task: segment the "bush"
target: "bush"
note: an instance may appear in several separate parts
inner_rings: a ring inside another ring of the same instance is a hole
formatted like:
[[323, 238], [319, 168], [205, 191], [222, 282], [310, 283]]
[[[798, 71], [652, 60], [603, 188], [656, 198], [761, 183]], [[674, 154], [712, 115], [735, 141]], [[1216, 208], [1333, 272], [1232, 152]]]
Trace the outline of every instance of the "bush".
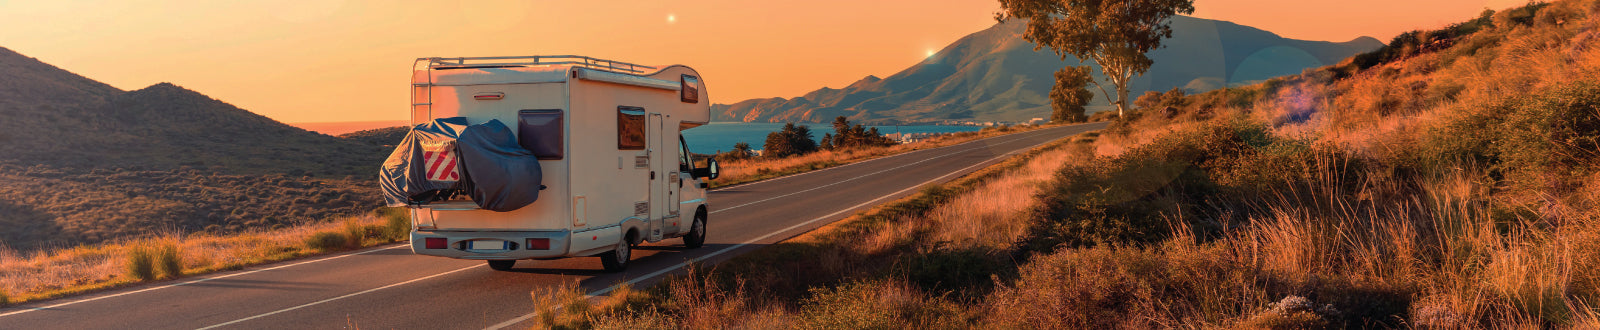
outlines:
[[128, 254], [125, 265], [125, 269], [128, 276], [141, 281], [151, 280], [156, 277], [154, 264], [155, 254], [150, 248], [140, 245], [136, 245], [128, 250]]
[[978, 299], [990, 293], [994, 287], [993, 275], [1005, 278], [1014, 277], [1016, 267], [1001, 254], [981, 247], [967, 248], [950, 248], [946, 241], [937, 242], [931, 251], [903, 256], [900, 264], [907, 279], [927, 292], [938, 294], [950, 293], [961, 299]]
[[379, 211], [381, 217], [385, 219], [385, 226], [383, 229], [386, 238], [391, 241], [403, 241], [408, 240], [412, 225], [407, 209], [403, 208], [386, 208]]
[[346, 235], [335, 232], [328, 232], [324, 231], [313, 234], [305, 239], [306, 246], [313, 249], [327, 251], [347, 247], [349, 243]]
[[1600, 84], [1590, 83], [1568, 85], [1527, 99], [1516, 100], [1500, 126], [1501, 134], [1495, 143], [1496, 153], [1502, 162], [1500, 169], [1508, 174], [1508, 179], [1530, 185], [1540, 185], [1548, 182], [1550, 176], [1582, 176], [1594, 164], [1600, 149]]
[[886, 329], [899, 328], [894, 308], [885, 308], [878, 303], [884, 298], [874, 284], [862, 283], [849, 283], [833, 289], [816, 288], [812, 290], [813, 296], [803, 301], [801, 322], [808, 328], [823, 329]]
[[366, 238], [370, 236], [369, 233], [368, 228], [355, 218], [349, 218], [344, 221], [343, 232], [348, 239], [346, 242], [347, 247], [353, 248], [362, 246]]
[[160, 247], [156, 257], [156, 264], [160, 266], [160, 269], [165, 276], [169, 278], [176, 278], [182, 275], [182, 262], [179, 247], [173, 243], [165, 243]]
[[10, 298], [8, 293], [4, 290], [0, 290], [0, 307], [7, 306], [10, 304]]

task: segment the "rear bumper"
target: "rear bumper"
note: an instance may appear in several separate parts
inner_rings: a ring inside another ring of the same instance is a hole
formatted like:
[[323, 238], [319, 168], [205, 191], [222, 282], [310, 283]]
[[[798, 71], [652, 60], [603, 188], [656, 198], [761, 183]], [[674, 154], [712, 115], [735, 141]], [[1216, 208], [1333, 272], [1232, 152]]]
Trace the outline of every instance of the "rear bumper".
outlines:
[[[566, 257], [569, 245], [571, 234], [568, 230], [550, 231], [414, 231], [410, 235], [412, 251], [417, 254], [461, 259], [484, 260], [511, 260]], [[473, 250], [470, 242], [479, 240], [500, 241], [510, 242], [513, 249]], [[549, 240], [549, 249], [535, 250], [529, 249], [526, 243], [529, 238], [543, 238]], [[426, 245], [427, 238], [444, 238], [447, 244], [445, 249], [428, 249]]]

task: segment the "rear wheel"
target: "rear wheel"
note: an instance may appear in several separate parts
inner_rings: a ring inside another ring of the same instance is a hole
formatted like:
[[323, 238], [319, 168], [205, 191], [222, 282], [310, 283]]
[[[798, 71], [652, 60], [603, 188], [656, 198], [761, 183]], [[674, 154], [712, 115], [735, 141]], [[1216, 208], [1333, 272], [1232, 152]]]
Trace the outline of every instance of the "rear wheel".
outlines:
[[696, 212], [695, 218], [694, 218], [689, 231], [683, 238], [684, 245], [689, 248], [698, 248], [703, 246], [706, 237], [705, 216], [703, 212]]
[[627, 238], [620, 241], [614, 250], [603, 253], [599, 255], [605, 270], [611, 272], [620, 272], [625, 270], [631, 257], [631, 245], [630, 247], [631, 238]]
[[494, 270], [500, 271], [504, 271], [512, 269], [516, 261], [517, 260], [487, 260], [489, 267]]

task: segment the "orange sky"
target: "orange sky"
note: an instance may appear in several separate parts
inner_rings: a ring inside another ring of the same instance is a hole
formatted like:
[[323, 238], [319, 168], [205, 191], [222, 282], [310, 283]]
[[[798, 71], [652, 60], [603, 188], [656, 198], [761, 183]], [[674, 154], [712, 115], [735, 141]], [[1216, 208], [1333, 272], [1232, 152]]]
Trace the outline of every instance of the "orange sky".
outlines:
[[[692, 0], [682, 1], [303, 1], [299, 0], [157, 1], [0, 0], [0, 46], [129, 91], [166, 80], [284, 122], [313, 122], [405, 119], [409, 64], [415, 57], [577, 54], [645, 64], [688, 64], [702, 73], [714, 103], [730, 103], [754, 97], [795, 96], [823, 86], [842, 87], [866, 75], [889, 76], [963, 36], [993, 25], [994, 0], [843, 0], [775, 1]], [[1399, 32], [1465, 20], [1489, 6], [1497, 9], [1526, 2], [1514, 0], [1196, 0], [1196, 16], [1234, 21], [1299, 39], [1343, 41], [1367, 34], [1386, 41]]]

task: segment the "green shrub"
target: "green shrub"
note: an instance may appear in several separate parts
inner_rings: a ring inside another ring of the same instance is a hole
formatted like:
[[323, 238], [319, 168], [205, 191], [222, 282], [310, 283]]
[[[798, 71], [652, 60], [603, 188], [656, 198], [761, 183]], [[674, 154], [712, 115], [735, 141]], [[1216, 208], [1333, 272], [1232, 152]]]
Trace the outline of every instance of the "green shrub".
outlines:
[[1550, 177], [1580, 177], [1589, 172], [1587, 168], [1596, 165], [1594, 160], [1600, 155], [1600, 83], [1579, 83], [1561, 87], [1532, 97], [1516, 99], [1500, 128], [1500, 135], [1495, 143], [1495, 151], [1502, 163], [1500, 167], [1512, 181], [1532, 185], [1543, 185], [1550, 181]]
[[347, 247], [349, 243], [346, 235], [336, 232], [318, 232], [306, 238], [305, 241], [306, 246], [313, 249], [327, 251]]
[[7, 306], [10, 304], [10, 297], [8, 293], [4, 290], [0, 290], [0, 307]]
[[164, 275], [169, 278], [176, 278], [182, 275], [182, 263], [180, 251], [177, 245], [173, 243], [165, 243], [160, 247], [156, 257], [156, 264], [160, 266], [160, 269]]
[[385, 219], [385, 225], [382, 231], [387, 239], [391, 241], [403, 241], [408, 240], [412, 225], [408, 210], [404, 208], [384, 208], [379, 211], [381, 217]]
[[129, 249], [127, 258], [125, 264], [125, 269], [128, 276], [141, 281], [150, 280], [156, 278], [154, 265], [155, 253], [150, 248], [140, 245], [136, 245]]
[[995, 275], [1004, 278], [1014, 277], [1016, 268], [1007, 257], [995, 251], [980, 247], [968, 248], [953, 248], [941, 241], [930, 251], [905, 255], [898, 264], [907, 279], [927, 292], [937, 295], [949, 293], [960, 299], [979, 299], [993, 290]]
[[882, 297], [874, 284], [862, 283], [849, 283], [832, 289], [822, 288], [811, 289], [813, 295], [802, 302], [801, 322], [804, 328], [823, 329], [887, 329], [898, 328], [895, 310], [886, 306], [880, 306], [879, 301]]
[[366, 238], [370, 236], [368, 231], [369, 227], [362, 224], [356, 218], [349, 218], [344, 221], [343, 229], [344, 235], [348, 238], [346, 242], [347, 247], [353, 248], [362, 246]]

